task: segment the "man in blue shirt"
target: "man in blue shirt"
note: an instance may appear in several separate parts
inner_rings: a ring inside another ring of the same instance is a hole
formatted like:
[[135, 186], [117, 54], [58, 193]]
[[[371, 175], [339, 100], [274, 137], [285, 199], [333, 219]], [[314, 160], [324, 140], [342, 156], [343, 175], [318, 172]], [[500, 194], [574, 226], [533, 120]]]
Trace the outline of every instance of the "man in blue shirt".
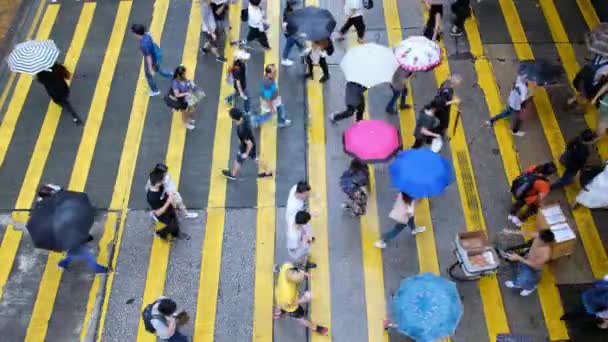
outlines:
[[144, 68], [146, 79], [149, 85], [150, 89], [148, 93], [149, 96], [155, 96], [160, 94], [154, 78], [155, 72], [157, 72], [163, 77], [171, 79], [173, 74], [160, 68], [161, 61], [162, 59], [160, 47], [154, 42], [149, 32], [147, 32], [144, 26], [140, 24], [133, 24], [130, 29], [136, 36], [140, 42], [140, 49], [144, 57]]
[[252, 128], [256, 128], [271, 118], [273, 114], [277, 114], [278, 127], [281, 128], [287, 127], [291, 125], [292, 121], [288, 119], [283, 106], [281, 97], [278, 93], [278, 86], [276, 81], [277, 77], [277, 72], [275, 64], [268, 64], [264, 70], [264, 78], [261, 85], [260, 102], [260, 110], [261, 114], [255, 115], [251, 115], [249, 119]]

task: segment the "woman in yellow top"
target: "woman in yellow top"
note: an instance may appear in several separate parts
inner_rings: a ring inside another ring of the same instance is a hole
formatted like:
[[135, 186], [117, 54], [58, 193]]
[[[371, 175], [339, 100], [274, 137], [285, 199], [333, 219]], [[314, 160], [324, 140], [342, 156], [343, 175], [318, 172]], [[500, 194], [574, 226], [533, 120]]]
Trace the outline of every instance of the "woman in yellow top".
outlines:
[[281, 266], [278, 277], [275, 289], [275, 301], [276, 306], [274, 312], [274, 319], [278, 319], [285, 315], [296, 319], [299, 323], [315, 332], [324, 335], [328, 334], [328, 328], [320, 325], [314, 324], [307, 319], [305, 309], [300, 305], [307, 303], [311, 300], [311, 295], [309, 291], [304, 292], [300, 297], [299, 292], [299, 284], [306, 278], [310, 277], [309, 273], [299, 269], [290, 263], [286, 263]]

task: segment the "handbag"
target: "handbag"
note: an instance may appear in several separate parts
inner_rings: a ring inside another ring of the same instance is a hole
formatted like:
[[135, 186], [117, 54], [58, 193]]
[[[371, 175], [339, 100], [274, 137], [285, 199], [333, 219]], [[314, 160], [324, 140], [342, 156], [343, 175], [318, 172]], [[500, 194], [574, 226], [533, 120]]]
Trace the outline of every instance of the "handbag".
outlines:
[[165, 103], [169, 108], [176, 109], [176, 110], [181, 109], [181, 105], [179, 100], [174, 96], [172, 87], [170, 88], [166, 95], [165, 95], [163, 99]]
[[364, 8], [369, 10], [373, 8], [374, 6], [373, 0], [364, 0], [363, 2], [363, 6]]
[[190, 94], [186, 95], [185, 99], [188, 106], [189, 107], [195, 107], [206, 95], [203, 90], [198, 90], [194, 89]]

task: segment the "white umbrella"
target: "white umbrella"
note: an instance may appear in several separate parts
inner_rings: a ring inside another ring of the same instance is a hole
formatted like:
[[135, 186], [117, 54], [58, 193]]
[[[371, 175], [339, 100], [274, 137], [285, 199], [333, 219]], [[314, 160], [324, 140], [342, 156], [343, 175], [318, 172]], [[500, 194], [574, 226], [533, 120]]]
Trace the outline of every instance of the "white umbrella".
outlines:
[[405, 69], [411, 71], [426, 71], [431, 69], [441, 63], [441, 49], [436, 43], [422, 36], [412, 36], [399, 43], [399, 44], [395, 49], [395, 56], [400, 66]]
[[398, 65], [392, 50], [390, 48], [372, 43], [366, 43], [350, 49], [343, 58], [340, 65], [345, 75], [347, 81], [357, 83], [368, 88], [384, 83], [391, 82], [393, 76], [398, 67]]
[[11, 71], [25, 74], [34, 75], [41, 71], [50, 69], [56, 61], [60, 52], [53, 40], [38, 41], [30, 40], [19, 44], [15, 47], [9, 56], [7, 62]]

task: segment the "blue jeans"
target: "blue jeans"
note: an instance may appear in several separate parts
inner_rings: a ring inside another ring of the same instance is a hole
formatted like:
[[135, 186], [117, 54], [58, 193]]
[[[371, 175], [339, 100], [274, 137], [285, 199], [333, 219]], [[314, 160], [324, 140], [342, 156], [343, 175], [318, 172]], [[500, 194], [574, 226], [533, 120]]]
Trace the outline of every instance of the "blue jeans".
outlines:
[[[152, 76], [151, 72], [148, 68], [147, 65], [144, 66], [145, 76], [151, 90], [157, 92], [158, 88], [153, 76]], [[157, 64], [152, 67], [154, 71], [158, 73], [162, 76], [169, 79], [173, 78], [173, 73], [172, 73], [161, 68], [160, 65]], [[146, 63], [145, 60], [144, 63]]]
[[391, 89], [393, 93], [391, 98], [386, 106], [386, 112], [389, 113], [395, 113], [397, 112], [396, 103], [398, 98], [400, 98], [400, 106], [402, 107], [406, 104], [407, 88], [405, 88], [402, 90], [398, 90], [394, 89], [391, 85]]
[[[228, 95], [225, 100], [231, 104], [231, 106], [236, 107], [236, 104], [239, 99], [242, 99], [239, 94], [238, 91], [233, 92], [235, 93]], [[250, 111], [250, 100], [249, 95], [246, 89], [242, 89], [247, 99], [242, 101], [245, 103], [243, 105], [245, 113], [249, 113]]]
[[98, 264], [95, 257], [88, 248], [82, 246], [78, 248], [67, 252], [67, 256], [58, 263], [58, 266], [62, 268], [67, 269], [72, 260], [80, 260], [85, 262], [89, 268], [93, 269], [97, 273], [104, 273], [108, 271], [108, 268], [104, 266]]
[[519, 115], [519, 111], [518, 111], [514, 109], [509, 106], [507, 106], [507, 107], [504, 111], [493, 117], [489, 120], [492, 125], [497, 121], [512, 115], [513, 114], [515, 114], [512, 119], [511, 129], [513, 133], [514, 133], [518, 132], [522, 124], [522, 120]]
[[286, 42], [283, 51], [282, 55], [282, 59], [288, 59], [290, 52], [295, 44], [296, 45], [297, 45], [299, 50], [302, 51], [304, 47], [303, 46], [301, 42], [293, 35], [286, 37]]
[[168, 339], [167, 339], [163, 341], [172, 342], [189, 342], [189, 340], [186, 336], [182, 334], [176, 329], [174, 334]]
[[541, 278], [542, 271], [534, 269], [526, 264], [519, 262], [517, 266], [516, 276], [514, 282], [515, 287], [528, 290], [535, 289]]
[[415, 224], [414, 217], [411, 217], [407, 223], [406, 224], [400, 223], [396, 223], [394, 227], [389, 231], [383, 234], [381, 238], [382, 241], [387, 242], [392, 240], [407, 227], [409, 226], [411, 230], [415, 230]]
[[507, 117], [514, 113], [515, 111], [513, 108], [509, 107], [507, 107], [504, 111], [495, 116], [490, 119], [490, 122], [493, 124], [497, 121], [499, 120]]
[[551, 185], [551, 190], [559, 189], [567, 185], [571, 184], [574, 180], [574, 179], [578, 172], [578, 170], [572, 170], [566, 169], [563, 174], [556, 182]]
[[[271, 119], [272, 115], [272, 112], [267, 112], [267, 113], [255, 115], [252, 115], [250, 120], [253, 127], [257, 127]], [[287, 118], [282, 104], [278, 106], [276, 110], [279, 124], [283, 124], [286, 122]]]

